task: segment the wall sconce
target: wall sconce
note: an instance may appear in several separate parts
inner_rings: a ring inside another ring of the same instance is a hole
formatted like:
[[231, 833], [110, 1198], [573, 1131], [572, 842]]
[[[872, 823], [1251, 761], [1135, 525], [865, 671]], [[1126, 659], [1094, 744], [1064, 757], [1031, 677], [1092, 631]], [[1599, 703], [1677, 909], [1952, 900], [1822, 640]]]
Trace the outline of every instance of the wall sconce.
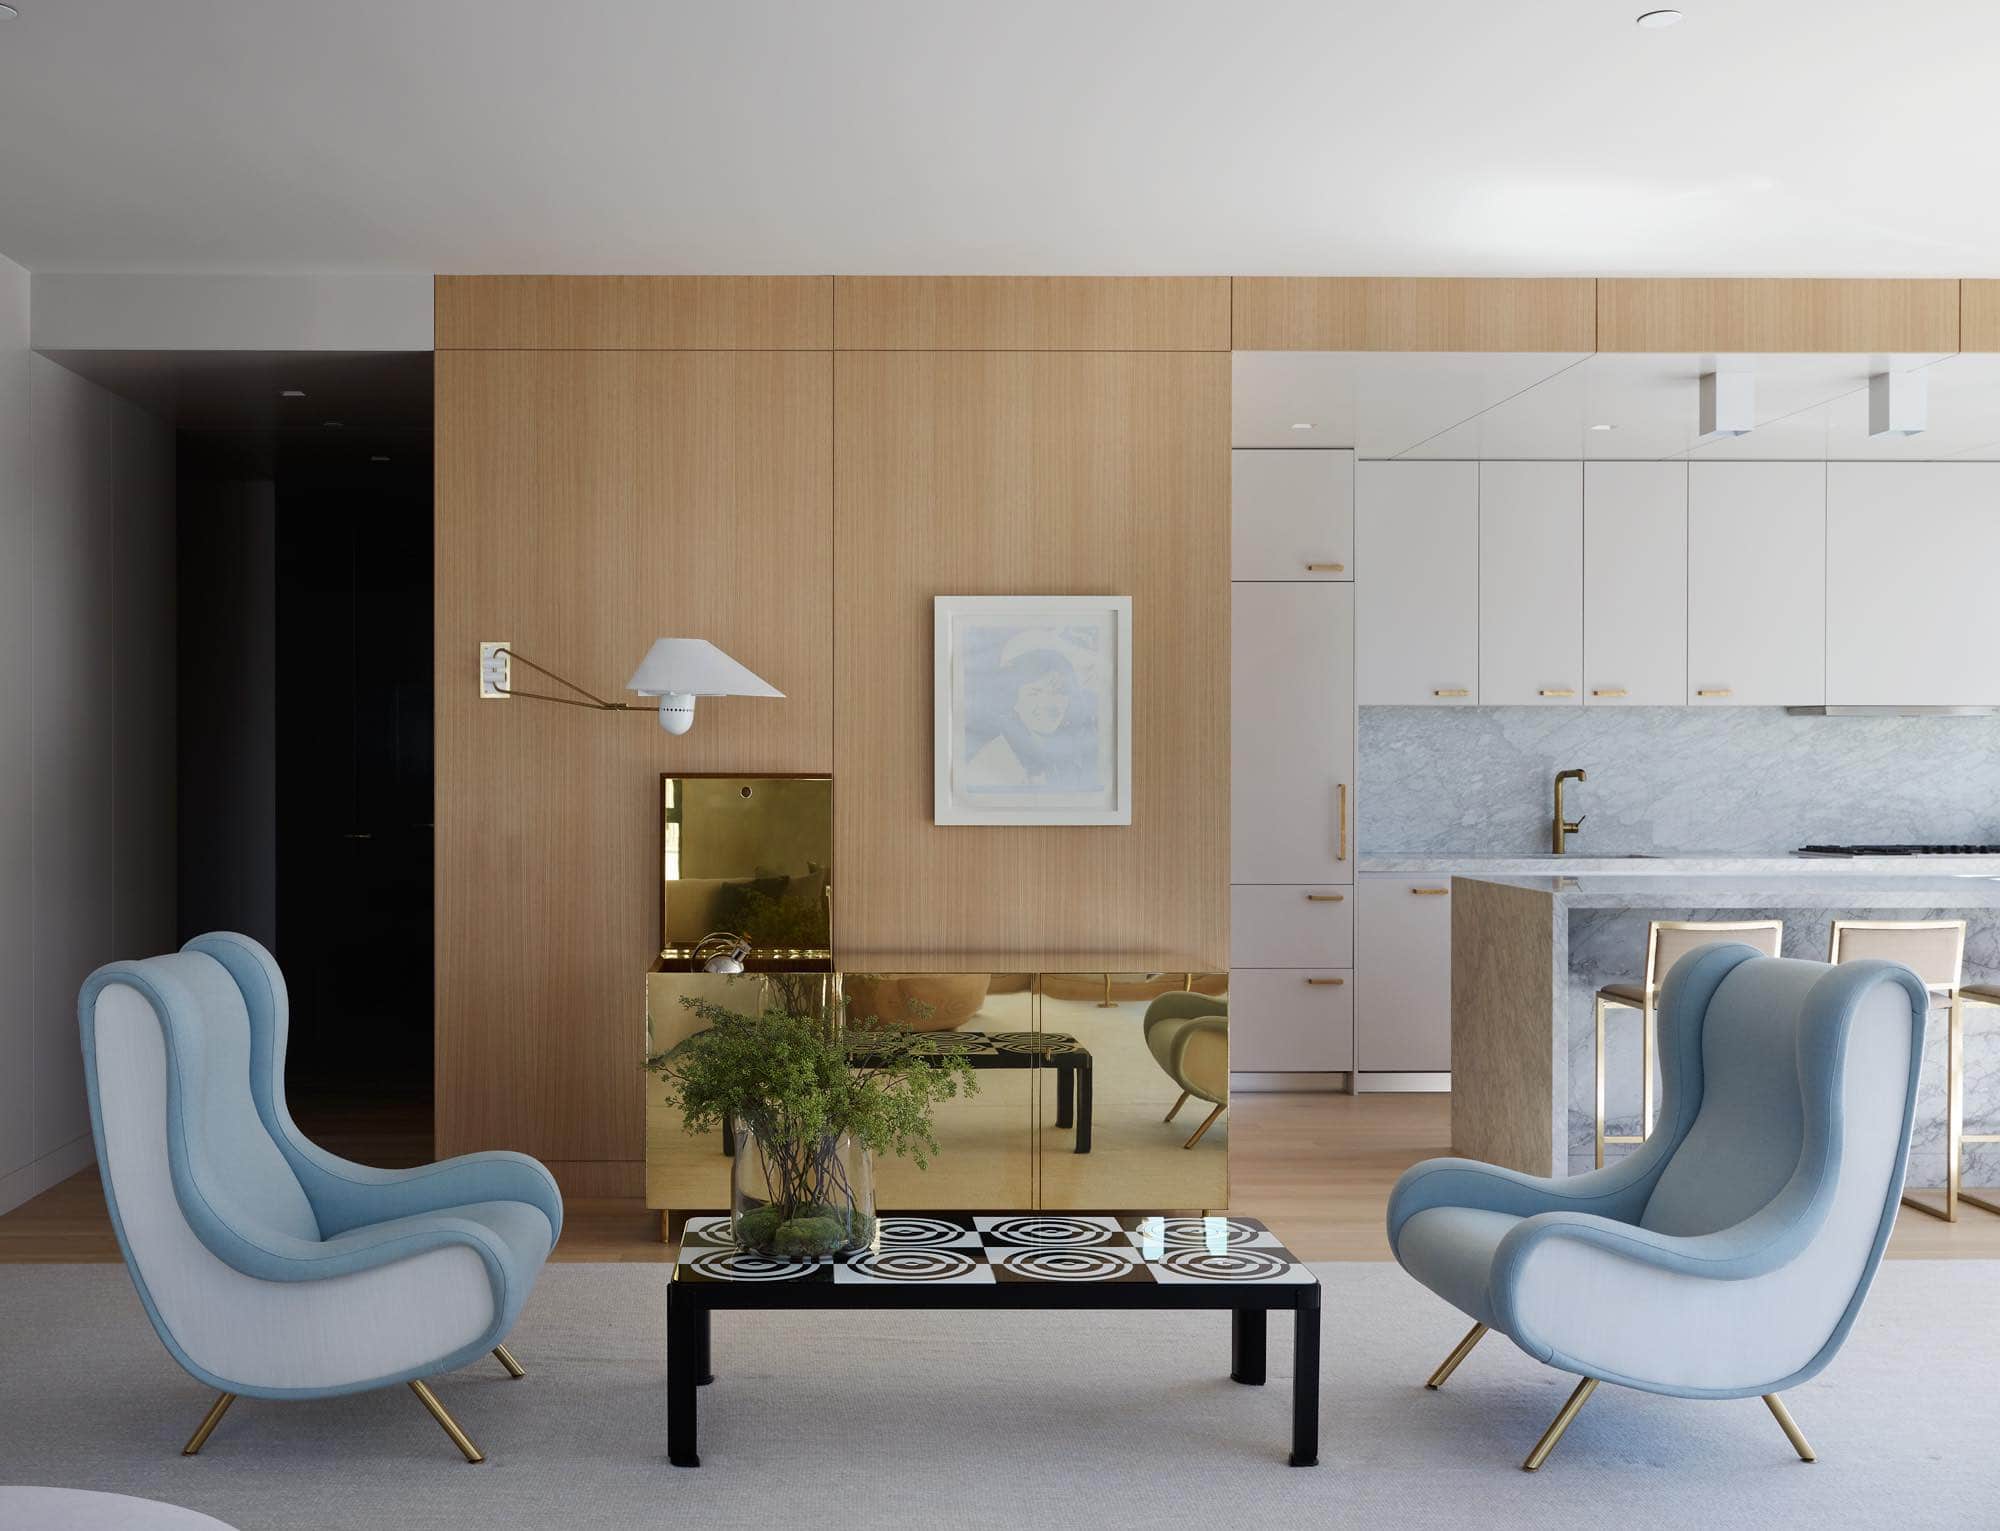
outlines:
[[[701, 696], [749, 696], [782, 698], [784, 694], [704, 639], [662, 638], [656, 640], [629, 680], [627, 689], [647, 697], [656, 697], [659, 723], [668, 734], [685, 734], [692, 725], [696, 699]], [[482, 699], [528, 698], [605, 711], [649, 712], [651, 706], [605, 699], [527, 658], [503, 641], [480, 644], [480, 695]], [[578, 694], [574, 697], [515, 689], [510, 675], [515, 661]]]

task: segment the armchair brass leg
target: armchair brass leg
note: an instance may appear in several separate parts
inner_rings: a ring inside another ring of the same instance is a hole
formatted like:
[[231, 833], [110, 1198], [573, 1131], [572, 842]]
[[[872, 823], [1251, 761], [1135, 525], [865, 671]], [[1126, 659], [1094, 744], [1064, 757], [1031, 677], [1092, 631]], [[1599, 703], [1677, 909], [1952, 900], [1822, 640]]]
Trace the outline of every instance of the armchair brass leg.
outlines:
[[1488, 1331], [1488, 1326], [1482, 1322], [1474, 1325], [1426, 1382], [1425, 1387], [1430, 1390], [1437, 1390], [1443, 1385]]
[[410, 1380], [408, 1386], [461, 1451], [467, 1463], [478, 1464], [485, 1460], [483, 1454], [477, 1449], [425, 1383], [420, 1380]]
[[1816, 1462], [1816, 1455], [1803, 1435], [1780, 1396], [1775, 1394], [1763, 1395], [1763, 1400], [1796, 1451], [1801, 1460], [1808, 1463]]
[[1598, 1385], [1597, 1379], [1585, 1377], [1579, 1383], [1559, 1413], [1522, 1464], [1524, 1471], [1533, 1472], [1539, 1470]]
[[525, 1370], [505, 1344], [494, 1347], [493, 1354], [507, 1371], [511, 1379], [518, 1380], [526, 1375]]
[[1226, 1110], [1226, 1104], [1221, 1104], [1216, 1106], [1184, 1144], [1184, 1149], [1192, 1149]]
[[1183, 1090], [1178, 1098], [1163, 1120], [1167, 1122], [1172, 1122], [1177, 1114], [1191, 1097], [1191, 1091]]
[[238, 1395], [226, 1391], [220, 1393], [197, 1429], [183, 1448], [183, 1456], [193, 1456], [199, 1452]]

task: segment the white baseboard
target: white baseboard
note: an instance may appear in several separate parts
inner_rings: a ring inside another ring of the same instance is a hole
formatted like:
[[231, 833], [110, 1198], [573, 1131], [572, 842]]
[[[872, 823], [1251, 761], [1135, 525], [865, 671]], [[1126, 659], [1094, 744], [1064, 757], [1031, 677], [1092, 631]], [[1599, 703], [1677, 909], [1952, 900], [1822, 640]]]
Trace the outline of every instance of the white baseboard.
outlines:
[[1352, 1076], [1345, 1071], [1324, 1072], [1231, 1072], [1230, 1085], [1232, 1093], [1345, 1093], [1350, 1091]]
[[94, 1163], [94, 1148], [91, 1136], [86, 1134], [0, 1177], [0, 1214], [6, 1213]]

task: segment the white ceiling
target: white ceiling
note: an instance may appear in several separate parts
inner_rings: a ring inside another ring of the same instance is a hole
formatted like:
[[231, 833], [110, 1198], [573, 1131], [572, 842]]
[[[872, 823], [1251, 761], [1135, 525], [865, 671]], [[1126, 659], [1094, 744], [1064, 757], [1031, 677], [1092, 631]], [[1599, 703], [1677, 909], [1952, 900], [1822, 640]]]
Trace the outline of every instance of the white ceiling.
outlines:
[[2000, 9], [1988, 0], [1684, 0], [1685, 25], [1658, 32], [1633, 26], [1643, 0], [977, 0], [27, 0], [0, 26], [0, 251], [34, 269], [854, 272], [2000, 274], [2000, 201], [1989, 194]]
[[[1522, 354], [1239, 352], [1233, 356], [1233, 444], [1252, 447], [1355, 447], [1364, 458], [1658, 459], [1929, 460], [1955, 457], [2000, 460], [2000, 355], [1782, 355]], [[1928, 382], [1928, 427], [1917, 437], [1872, 439], [1868, 433], [1868, 384], [1871, 373], [1921, 369]], [[1719, 368], [1753, 375], [1757, 428], [1741, 438], [1704, 438], [1698, 434], [1698, 378]]]

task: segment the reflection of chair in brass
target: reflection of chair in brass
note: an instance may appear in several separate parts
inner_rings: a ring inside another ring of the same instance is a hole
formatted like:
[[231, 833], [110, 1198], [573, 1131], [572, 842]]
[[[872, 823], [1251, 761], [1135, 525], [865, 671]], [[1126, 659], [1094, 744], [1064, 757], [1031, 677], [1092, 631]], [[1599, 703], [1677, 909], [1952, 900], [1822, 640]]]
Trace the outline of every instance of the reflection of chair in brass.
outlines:
[[[1651, 921], [1643, 982], [1617, 982], [1598, 989], [1595, 998], [1595, 1167], [1604, 1168], [1604, 1145], [1643, 1143], [1654, 1125], [1654, 1058], [1656, 1034], [1655, 1010], [1663, 977], [1681, 957], [1700, 946], [1718, 942], [1736, 942], [1749, 945], [1767, 957], [1779, 956], [1782, 938], [1782, 921], [1718, 922], [1684, 921]], [[1638, 1135], [1611, 1135], [1606, 1132], [1606, 1010], [1614, 1006], [1639, 1010], [1642, 1021], [1642, 1104]]]
[[1171, 1122], [1192, 1095], [1212, 1105], [1213, 1109], [1183, 1146], [1192, 1149], [1228, 1108], [1228, 1001], [1189, 991], [1163, 994], [1149, 1004], [1143, 1022], [1144, 1039], [1156, 1062], [1182, 1092], [1164, 1120]]
[[1961, 1190], [1963, 1144], [2000, 1142], [2000, 1134], [1967, 1134], [1964, 1130], [1963, 1047], [1963, 1010], [1965, 1005], [2000, 1006], [2000, 988], [1962, 984], [1963, 950], [1968, 922], [1962, 919], [1930, 921], [1834, 921], [1831, 926], [1830, 963], [1874, 959], [1898, 962], [1914, 971], [1929, 993], [1947, 1005], [1947, 1139], [1942, 1211], [1906, 1194], [1903, 1204], [1950, 1222], [1957, 1221], [1957, 1204], [1962, 1200], [1989, 1212], [2000, 1212], [2000, 1204]]

